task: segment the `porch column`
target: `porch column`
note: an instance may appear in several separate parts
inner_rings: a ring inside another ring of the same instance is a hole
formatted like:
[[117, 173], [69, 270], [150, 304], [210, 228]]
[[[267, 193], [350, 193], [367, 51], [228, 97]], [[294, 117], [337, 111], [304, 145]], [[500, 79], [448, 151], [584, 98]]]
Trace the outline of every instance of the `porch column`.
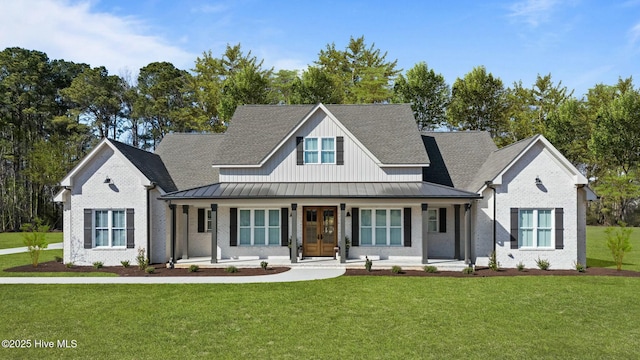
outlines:
[[182, 208], [182, 216], [183, 230], [182, 234], [183, 242], [182, 257], [183, 259], [187, 259], [189, 258], [188, 254], [189, 242], [188, 233], [189, 235], [189, 228], [188, 223], [189, 225], [188, 219], [189, 205], [183, 205]]
[[291, 215], [292, 219], [291, 224], [291, 238], [290, 257], [292, 263], [297, 263], [297, 245], [298, 247], [297, 240], [297, 204], [292, 202], [291, 207]]
[[466, 225], [464, 251], [464, 256], [465, 254], [464, 261], [466, 265], [470, 264], [470, 254], [471, 248], [470, 244], [471, 240], [471, 203], [465, 205], [465, 209]]
[[421, 204], [422, 212], [421, 214], [422, 216], [422, 264], [428, 264], [428, 204], [426, 203]]
[[460, 219], [461, 221], [460, 214], [460, 204], [455, 204], [454, 207], [454, 243], [455, 241], [454, 250], [454, 258], [459, 260], [460, 258], [461, 237], [460, 226], [461, 226]]
[[174, 204], [170, 204], [169, 207], [171, 211], [171, 261], [175, 262], [176, 260], [175, 256], [176, 238], [176, 205]]
[[346, 220], [346, 203], [340, 203], [340, 232], [341, 236], [339, 241], [340, 255], [340, 263], [346, 263], [346, 224], [345, 226]]
[[218, 204], [211, 204], [211, 261], [212, 264], [217, 263], [217, 212]]

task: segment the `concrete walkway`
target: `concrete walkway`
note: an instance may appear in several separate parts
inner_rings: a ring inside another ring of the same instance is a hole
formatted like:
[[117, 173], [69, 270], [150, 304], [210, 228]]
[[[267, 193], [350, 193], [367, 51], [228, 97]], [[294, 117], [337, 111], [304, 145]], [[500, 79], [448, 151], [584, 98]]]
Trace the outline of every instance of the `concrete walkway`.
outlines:
[[[16, 248], [0, 249], [0, 255], [4, 255], [20, 253], [27, 252], [29, 248], [25, 247], [20, 247]], [[48, 246], [45, 250], [63, 249], [63, 244], [61, 241], [60, 243], [56, 243], [50, 244]]]

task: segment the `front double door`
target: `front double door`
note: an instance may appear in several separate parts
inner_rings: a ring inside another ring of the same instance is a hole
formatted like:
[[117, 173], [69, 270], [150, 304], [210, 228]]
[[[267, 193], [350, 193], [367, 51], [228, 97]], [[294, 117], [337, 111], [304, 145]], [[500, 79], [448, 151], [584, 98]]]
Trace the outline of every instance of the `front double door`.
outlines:
[[303, 256], [334, 256], [334, 249], [337, 245], [337, 207], [303, 207]]

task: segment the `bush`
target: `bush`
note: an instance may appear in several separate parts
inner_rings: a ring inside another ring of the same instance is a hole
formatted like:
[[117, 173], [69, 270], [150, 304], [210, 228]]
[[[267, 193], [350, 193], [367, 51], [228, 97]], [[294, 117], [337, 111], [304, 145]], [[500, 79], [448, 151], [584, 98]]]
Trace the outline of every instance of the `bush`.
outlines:
[[59, 263], [63, 262], [63, 258], [59, 256], [54, 256], [54, 260]]
[[467, 274], [471, 275], [475, 273], [474, 268], [471, 266], [469, 266], [467, 267], [462, 270], [463, 274]]
[[585, 267], [581, 263], [577, 262], [575, 264], [575, 269], [579, 272], [585, 272]]
[[95, 269], [99, 269], [103, 267], [103, 262], [97, 261], [93, 263], [94, 270]]
[[128, 268], [130, 265], [130, 261], [126, 260], [122, 260], [124, 261], [121, 261], [121, 265], [125, 268]]
[[525, 267], [523, 263], [522, 262], [521, 260], [517, 265], [517, 270], [520, 271], [524, 271]]
[[153, 274], [155, 272], [155, 268], [151, 266], [147, 266], [144, 271], [148, 274]]
[[372, 265], [372, 261], [366, 257], [365, 262], [365, 269], [369, 272], [371, 271]]
[[605, 232], [607, 236], [607, 246], [611, 252], [618, 271], [620, 271], [622, 267], [624, 254], [632, 250], [630, 242], [630, 237], [632, 230], [631, 228], [627, 228], [623, 225], [617, 228], [610, 227], [606, 229]]
[[539, 269], [544, 270], [549, 270], [550, 266], [550, 262], [546, 259], [542, 259], [538, 258], [536, 261], [536, 264]]
[[393, 267], [392, 265], [391, 271], [392, 273], [397, 274], [401, 274], [402, 272], [402, 268], [400, 266], [396, 265], [394, 265]]
[[39, 262], [39, 257], [42, 250], [47, 248], [48, 244], [46, 241], [46, 234], [49, 229], [49, 225], [43, 225], [39, 219], [36, 219], [35, 224], [26, 224], [22, 226], [23, 233], [22, 235], [24, 244], [28, 248], [28, 252], [31, 258], [33, 267], [37, 267]]
[[437, 273], [438, 271], [436, 266], [435, 266], [428, 265], [423, 268], [425, 272], [430, 273]]
[[494, 271], [498, 271], [500, 268], [500, 264], [497, 260], [496, 252], [494, 251], [492, 251], [489, 257], [489, 263], [488, 265], [490, 269]]
[[73, 262], [69, 262], [65, 264], [65, 267], [68, 268], [73, 268], [74, 264]]
[[230, 273], [237, 273], [239, 271], [237, 267], [233, 266], [229, 266], [225, 268], [225, 272]]
[[192, 273], [194, 272], [198, 272], [199, 268], [199, 266], [197, 265], [191, 265], [188, 270], [188, 272]]
[[143, 248], [138, 248], [138, 254], [136, 258], [137, 263], [140, 270], [145, 270], [149, 264], [147, 259], [145, 255], [145, 249]]
[[261, 261], [260, 265], [262, 269], [266, 271], [268, 267], [268, 262], [266, 261]]

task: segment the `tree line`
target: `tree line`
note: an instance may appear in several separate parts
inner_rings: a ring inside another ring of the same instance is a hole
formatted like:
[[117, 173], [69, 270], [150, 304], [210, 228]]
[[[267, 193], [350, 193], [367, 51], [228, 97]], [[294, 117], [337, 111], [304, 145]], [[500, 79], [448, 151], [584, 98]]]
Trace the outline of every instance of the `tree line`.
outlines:
[[330, 43], [319, 51], [317, 59], [303, 71], [266, 69], [263, 62], [237, 45], [228, 45], [218, 58], [209, 51], [196, 58], [192, 69], [179, 69], [169, 62], [153, 62], [141, 68], [136, 79], [129, 73], [113, 75], [103, 66], [95, 67], [63, 60], [50, 60], [44, 52], [13, 47], [0, 51], [0, 231], [17, 230], [24, 223], [40, 219], [56, 228], [61, 226], [60, 207], [52, 202], [60, 180], [102, 137], [117, 139], [142, 149], [153, 150], [168, 132], [224, 132], [237, 106], [243, 104], [306, 104], [411, 103], [419, 130], [480, 130], [489, 132], [498, 146], [505, 146], [535, 134], [543, 134], [589, 178], [602, 200], [590, 206], [589, 223], [611, 224], [623, 221], [636, 226], [640, 221], [638, 202], [640, 195], [640, 90], [635, 88], [631, 78], [620, 78], [617, 84], [596, 84], [580, 99], [559, 82], [555, 83], [550, 74], [538, 76], [532, 86], [523, 85], [521, 81], [508, 86], [481, 65], [450, 84], [424, 61], [405, 71], [397, 67], [397, 60], [388, 60], [386, 52], [366, 43], [364, 37], [352, 38], [343, 50]]

